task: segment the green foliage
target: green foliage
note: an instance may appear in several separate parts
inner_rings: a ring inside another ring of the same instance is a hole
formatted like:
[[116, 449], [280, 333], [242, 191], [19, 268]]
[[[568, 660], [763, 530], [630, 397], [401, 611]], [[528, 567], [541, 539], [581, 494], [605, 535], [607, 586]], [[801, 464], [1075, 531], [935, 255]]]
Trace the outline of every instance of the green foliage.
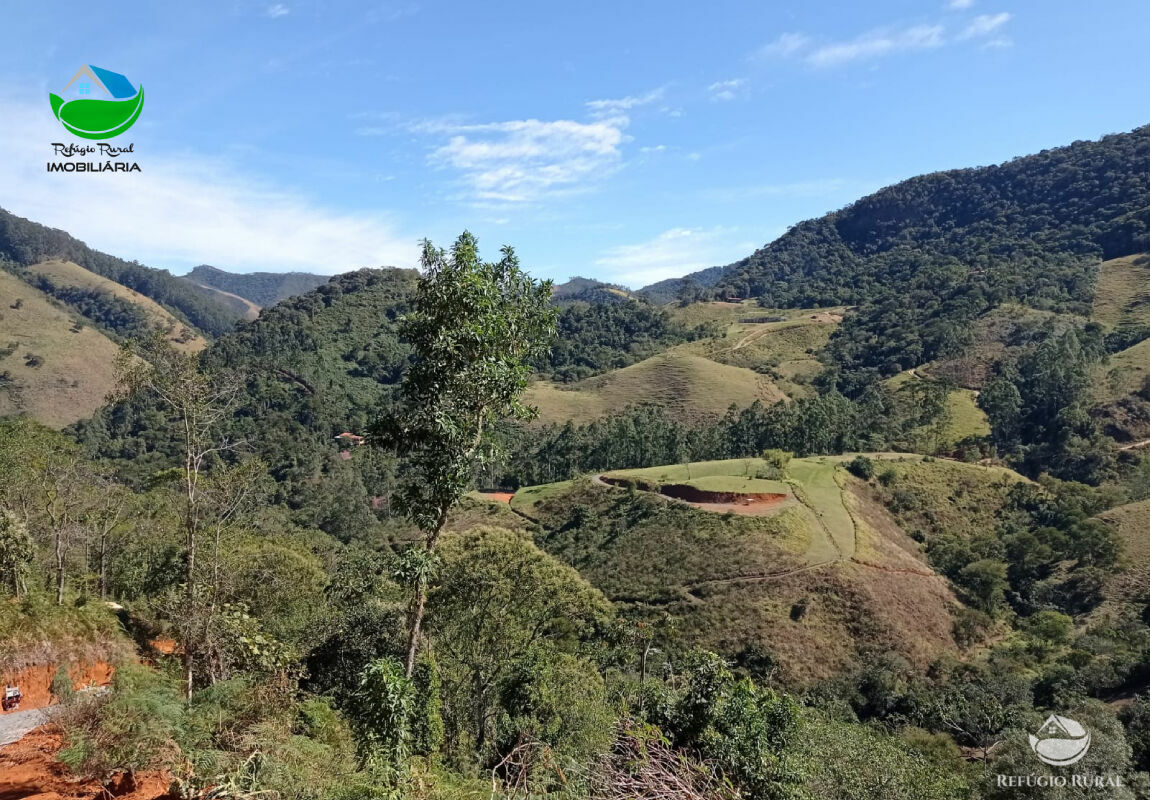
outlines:
[[757, 798], [783, 798], [800, 797], [801, 776], [792, 760], [794, 741], [800, 729], [800, 711], [793, 700], [765, 688], [757, 687], [748, 679], [735, 677], [719, 657], [709, 653], [698, 653], [687, 667], [685, 686], [681, 691], [665, 686], [661, 689], [663, 696], [653, 703], [650, 717], [671, 739], [677, 747], [685, 748], [711, 763], [728, 779], [748, 795]]
[[875, 475], [875, 468], [874, 461], [868, 457], [863, 455], [858, 455], [849, 462], [846, 467], [849, 471], [857, 477], [863, 480], [869, 480]]
[[27, 591], [27, 580], [31, 571], [35, 554], [34, 544], [26, 526], [16, 515], [4, 508], [0, 507], [0, 586], [17, 598]]
[[[475, 748], [486, 760], [501, 743], [514, 742], [520, 733], [537, 737], [563, 734], [561, 721], [594, 712], [564, 708], [558, 701], [568, 681], [572, 692], [602, 696], [602, 683], [584, 676], [595, 668], [583, 658], [573, 663], [562, 654], [574, 657], [608, 614], [609, 604], [572, 569], [543, 554], [522, 534], [503, 529], [479, 529], [447, 539], [442, 547], [444, 562], [439, 585], [430, 598], [431, 629], [441, 667], [447, 746], [454, 754]], [[580, 728], [591, 723], [585, 720], [568, 733], [583, 739], [591, 735]], [[511, 702], [520, 696], [524, 703]]]
[[521, 270], [512, 248], [504, 247], [500, 262], [481, 262], [476, 239], [466, 231], [454, 242], [450, 255], [426, 242], [421, 260], [425, 273], [419, 283], [413, 311], [402, 319], [401, 334], [414, 350], [414, 360], [405, 373], [400, 388], [401, 406], [378, 423], [374, 431], [381, 445], [396, 450], [405, 460], [404, 476], [395, 497], [396, 506], [423, 530], [439, 532], [450, 509], [468, 489], [476, 466], [482, 462], [484, 437], [496, 421], [507, 417], [526, 418], [530, 411], [519, 401], [530, 373], [529, 360], [543, 351], [554, 329], [555, 312], [549, 301], [550, 282], [537, 283]]
[[413, 711], [416, 703], [416, 692], [412, 682], [404, 676], [403, 665], [392, 659], [379, 659], [368, 664], [361, 676], [353, 701], [354, 710], [353, 715], [359, 736], [361, 759], [370, 766], [390, 774], [399, 770], [410, 752], [412, 735], [411, 727]]
[[105, 777], [117, 770], [137, 771], [170, 764], [175, 739], [180, 736], [185, 708], [173, 684], [163, 676], [143, 666], [124, 664], [116, 671], [111, 693], [106, 697], [87, 700], [75, 707], [63, 721], [68, 745], [60, 752], [60, 758], [72, 771], [88, 776]]
[[577, 302], [564, 305], [558, 313], [556, 336], [547, 353], [532, 360], [535, 367], [557, 381], [570, 382], [636, 363], [672, 346], [699, 338], [703, 333], [702, 328], [689, 329], [672, 319], [666, 311], [632, 300], [616, 302]]
[[805, 789], [813, 799], [849, 798], [861, 800], [960, 800], [970, 797], [974, 775], [964, 762], [957, 747], [945, 735], [939, 740], [924, 732], [899, 738], [887, 735], [872, 727], [848, 724], [812, 715], [804, 721], [801, 747]]

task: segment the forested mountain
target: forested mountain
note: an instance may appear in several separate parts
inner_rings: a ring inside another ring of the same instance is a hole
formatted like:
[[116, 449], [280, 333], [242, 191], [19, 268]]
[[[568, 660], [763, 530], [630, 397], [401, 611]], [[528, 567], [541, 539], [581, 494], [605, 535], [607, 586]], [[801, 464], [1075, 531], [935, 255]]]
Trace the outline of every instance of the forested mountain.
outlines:
[[287, 298], [303, 294], [327, 282], [329, 278], [325, 276], [302, 272], [271, 273], [267, 272], [233, 273], [208, 265], [199, 265], [184, 276], [187, 280], [237, 295], [262, 307], [271, 306]]
[[554, 285], [552, 291], [552, 298], [555, 303], [562, 304], [579, 301], [594, 303], [613, 303], [626, 302], [632, 300], [632, 294], [625, 288], [618, 285], [581, 277], [574, 277], [561, 284]]
[[94, 250], [65, 232], [18, 217], [0, 208], [0, 259], [17, 270], [50, 260], [70, 262], [150, 298], [199, 330], [214, 337], [230, 330], [241, 314], [217, 301], [212, 293], [162, 270], [131, 262]]
[[[399, 378], [407, 357], [407, 347], [398, 341], [394, 323], [409, 307], [417, 274], [412, 270], [364, 270], [340, 275], [312, 292], [265, 309], [258, 320], [240, 324], [236, 331], [217, 340], [202, 356], [204, 365], [242, 378], [241, 400], [226, 429], [233, 441], [244, 441], [243, 449], [260, 457], [277, 485], [275, 499], [297, 509], [305, 506], [311, 515], [306, 522], [344, 537], [370, 518], [370, 500], [363, 476], [368, 474], [373, 493], [381, 493], [387, 478], [383, 455], [367, 448], [354, 448], [355, 461], [339, 458], [338, 433], [362, 435]], [[179, 443], [156, 424], [155, 407], [141, 399], [107, 407], [75, 429], [79, 439], [98, 457], [119, 462], [124, 473], [143, 483], [151, 473], [173, 466]]]
[[905, 285], [928, 263], [955, 268], [963, 275], [979, 275], [1021, 299], [1058, 304], [1081, 300], [1081, 286], [1089, 285], [1089, 277], [1078, 273], [1051, 278], [1045, 274], [1052, 265], [1060, 272], [1069, 260], [1086, 264], [1150, 249], [1150, 125], [1133, 131], [1049, 150], [992, 167], [953, 170], [912, 178], [861, 199], [842, 210], [800, 224], [750, 256], [725, 268], [713, 294], [759, 297], [768, 306], [851, 304], [872, 300], [883, 290]]
[[636, 294], [643, 297], [656, 304], [663, 304], [677, 300], [684, 299], [691, 300], [700, 294], [699, 290], [713, 287], [720, 279], [724, 273], [724, 267], [715, 266], [691, 273], [682, 277], [663, 280], [639, 289]]

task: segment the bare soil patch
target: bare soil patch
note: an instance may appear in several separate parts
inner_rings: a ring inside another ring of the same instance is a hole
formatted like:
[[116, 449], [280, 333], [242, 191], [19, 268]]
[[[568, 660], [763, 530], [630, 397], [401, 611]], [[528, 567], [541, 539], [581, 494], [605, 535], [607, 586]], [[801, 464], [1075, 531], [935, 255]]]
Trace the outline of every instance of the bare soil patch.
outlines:
[[72, 775], [57, 759], [57, 754], [64, 744], [63, 735], [55, 725], [46, 725], [32, 731], [21, 740], [0, 750], [0, 800], [107, 800], [114, 797], [123, 800], [162, 800], [173, 797], [169, 792], [171, 776], [159, 771], [148, 771], [118, 775], [106, 785], [94, 780], [83, 780]]

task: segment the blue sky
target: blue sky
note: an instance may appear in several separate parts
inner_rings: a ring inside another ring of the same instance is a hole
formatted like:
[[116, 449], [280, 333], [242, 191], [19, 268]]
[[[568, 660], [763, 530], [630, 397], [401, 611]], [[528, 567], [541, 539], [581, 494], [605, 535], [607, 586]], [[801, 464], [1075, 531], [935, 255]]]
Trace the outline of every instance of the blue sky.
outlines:
[[[10, 3], [0, 25], [0, 207], [71, 232], [97, 248], [180, 273], [201, 262], [239, 271], [300, 269], [328, 273], [384, 264], [411, 266], [420, 237], [446, 244], [466, 226], [478, 235], [487, 254], [511, 243], [534, 274], [559, 279], [581, 274], [635, 286], [739, 258], [803, 219], [837, 208], [881, 186], [922, 172], [987, 163], [1150, 123], [1144, 36], [1150, 25], [1146, 0], [877, 0], [873, 2], [488, 2], [341, 2], [332, 0], [215, 3]], [[115, 143], [134, 142], [141, 173], [45, 174], [52, 141], [68, 141], [46, 102], [85, 62], [123, 73], [147, 90], [141, 121]]]

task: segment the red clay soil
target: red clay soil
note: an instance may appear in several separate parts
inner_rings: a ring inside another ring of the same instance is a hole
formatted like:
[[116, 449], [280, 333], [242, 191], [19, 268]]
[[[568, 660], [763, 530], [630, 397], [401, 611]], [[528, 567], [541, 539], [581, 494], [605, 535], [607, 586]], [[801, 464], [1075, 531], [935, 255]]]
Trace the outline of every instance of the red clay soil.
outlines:
[[[57, 702], [51, 691], [51, 684], [59, 666], [55, 664], [44, 664], [25, 668], [20, 670], [0, 672], [0, 686], [17, 686], [22, 696], [19, 710], [24, 711], [43, 707]], [[115, 668], [103, 662], [97, 662], [90, 665], [73, 666], [68, 671], [76, 690], [94, 686], [107, 686], [110, 682]]]
[[664, 496], [684, 501], [699, 509], [720, 513], [731, 512], [746, 515], [761, 515], [772, 514], [788, 501], [789, 495], [778, 493], [750, 493], [724, 492], [705, 490], [686, 484], [669, 484], [656, 487], [641, 480], [603, 476], [598, 477], [602, 482], [615, 486], [625, 486], [629, 483], [644, 491], [656, 491]]
[[513, 496], [513, 493], [503, 492], [483, 492], [482, 495], [484, 498], [507, 504], [509, 504]]
[[773, 493], [749, 493], [725, 492], [705, 490], [686, 484], [668, 484], [660, 487], [660, 493], [673, 498], [693, 503], [742, 505], [747, 506], [766, 504], [771, 505], [776, 505], [782, 502], [787, 498], [787, 494]]
[[134, 775], [122, 774], [115, 776], [106, 786], [98, 781], [80, 779], [72, 775], [63, 764], [57, 761], [56, 755], [63, 745], [63, 736], [58, 727], [46, 725], [32, 731], [19, 741], [0, 749], [0, 800], [107, 800], [112, 797], [121, 800], [166, 800], [173, 797], [169, 792], [171, 776], [160, 771], [143, 771]]

